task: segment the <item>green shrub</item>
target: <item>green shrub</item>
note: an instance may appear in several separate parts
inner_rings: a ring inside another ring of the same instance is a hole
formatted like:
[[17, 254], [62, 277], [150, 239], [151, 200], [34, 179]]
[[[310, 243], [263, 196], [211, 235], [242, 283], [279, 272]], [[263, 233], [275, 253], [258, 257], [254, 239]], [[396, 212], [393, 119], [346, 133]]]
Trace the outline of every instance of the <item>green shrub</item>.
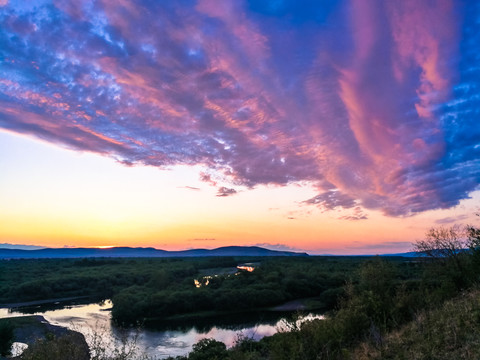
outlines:
[[193, 350], [190, 354], [188, 358], [190, 360], [222, 360], [227, 358], [227, 352], [225, 344], [211, 338], [203, 339], [193, 345]]
[[4, 321], [0, 321], [0, 356], [6, 356], [10, 354], [10, 350], [13, 343], [14, 335], [14, 328], [12, 324], [7, 320], [2, 320]]

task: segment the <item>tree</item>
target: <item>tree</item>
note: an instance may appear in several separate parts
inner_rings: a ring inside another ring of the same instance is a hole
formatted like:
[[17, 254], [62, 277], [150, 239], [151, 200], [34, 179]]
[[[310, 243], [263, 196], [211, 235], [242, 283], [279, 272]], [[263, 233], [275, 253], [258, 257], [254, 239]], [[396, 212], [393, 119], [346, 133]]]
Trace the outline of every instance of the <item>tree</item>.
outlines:
[[413, 244], [415, 251], [444, 265], [444, 275], [449, 275], [456, 288], [462, 288], [471, 284], [472, 281], [476, 281], [476, 274], [475, 267], [480, 264], [480, 229], [473, 226], [462, 227], [458, 225], [454, 225], [450, 227], [443, 227], [431, 228], [427, 233], [425, 239], [420, 240]]
[[443, 227], [431, 228], [427, 233], [425, 239], [419, 240], [413, 244], [414, 249], [417, 253], [421, 253], [431, 258], [448, 260], [456, 257], [464, 251], [468, 246], [468, 241], [465, 236], [465, 232], [459, 225], [454, 225], [450, 227]]
[[211, 338], [207, 338], [201, 340], [193, 345], [193, 351], [189, 355], [188, 360], [221, 360], [226, 358], [227, 354], [226, 345], [223, 343]]
[[466, 232], [467, 233], [469, 250], [471, 254], [472, 262], [471, 260], [472, 268], [472, 272], [474, 275], [474, 281], [479, 282], [478, 275], [480, 271], [480, 228], [471, 225], [467, 225]]
[[418, 253], [423, 254], [430, 258], [453, 263], [458, 271], [463, 272], [464, 268], [461, 257], [469, 247], [469, 242], [464, 229], [458, 225], [454, 225], [450, 227], [445, 227], [441, 226], [436, 228], [431, 228], [427, 233], [425, 239], [419, 240], [413, 244], [414, 250]]
[[466, 231], [468, 239], [468, 245], [471, 252], [480, 252], [480, 228], [477, 228], [471, 225], [467, 225]]
[[0, 324], [0, 356], [6, 356], [10, 354], [10, 350], [13, 343], [14, 333], [14, 328], [12, 324], [7, 320], [3, 320]]

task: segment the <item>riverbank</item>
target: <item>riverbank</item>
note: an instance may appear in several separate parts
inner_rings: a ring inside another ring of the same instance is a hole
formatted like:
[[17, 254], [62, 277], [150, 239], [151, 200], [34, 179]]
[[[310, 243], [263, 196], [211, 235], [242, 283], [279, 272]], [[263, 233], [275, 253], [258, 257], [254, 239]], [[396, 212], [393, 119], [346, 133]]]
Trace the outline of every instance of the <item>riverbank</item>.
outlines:
[[84, 299], [91, 298], [91, 296], [78, 296], [74, 297], [66, 297], [60, 298], [48, 299], [33, 301], [10, 303], [0, 304], [0, 308], [15, 308], [26, 307], [43, 305], [54, 304], [64, 302]]

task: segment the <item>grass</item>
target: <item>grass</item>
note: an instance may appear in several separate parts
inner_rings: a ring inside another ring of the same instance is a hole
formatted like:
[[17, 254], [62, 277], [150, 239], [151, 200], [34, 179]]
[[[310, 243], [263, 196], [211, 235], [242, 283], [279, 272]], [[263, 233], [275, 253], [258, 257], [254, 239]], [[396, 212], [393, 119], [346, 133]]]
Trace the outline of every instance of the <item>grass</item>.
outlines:
[[459, 359], [480, 359], [480, 289], [476, 288], [457, 297], [445, 303], [436, 309], [419, 313], [414, 320], [397, 330], [386, 335], [378, 345], [363, 342], [355, 351], [352, 358], [361, 360], [366, 359], [436, 359], [440, 360]]

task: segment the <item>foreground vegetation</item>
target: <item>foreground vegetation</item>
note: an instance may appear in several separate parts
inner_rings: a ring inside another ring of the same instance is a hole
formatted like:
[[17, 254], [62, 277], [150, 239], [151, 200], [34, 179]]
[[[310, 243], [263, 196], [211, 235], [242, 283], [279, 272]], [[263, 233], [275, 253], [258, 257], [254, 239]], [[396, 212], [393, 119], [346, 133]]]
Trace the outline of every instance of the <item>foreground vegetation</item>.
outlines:
[[478, 359], [480, 354], [480, 289], [476, 287], [459, 295], [453, 299], [446, 302], [438, 308], [422, 312], [416, 315], [413, 321], [387, 334], [379, 345], [366, 342], [359, 345], [355, 350], [352, 357], [358, 359], [442, 359], [446, 360], [453, 359]]

